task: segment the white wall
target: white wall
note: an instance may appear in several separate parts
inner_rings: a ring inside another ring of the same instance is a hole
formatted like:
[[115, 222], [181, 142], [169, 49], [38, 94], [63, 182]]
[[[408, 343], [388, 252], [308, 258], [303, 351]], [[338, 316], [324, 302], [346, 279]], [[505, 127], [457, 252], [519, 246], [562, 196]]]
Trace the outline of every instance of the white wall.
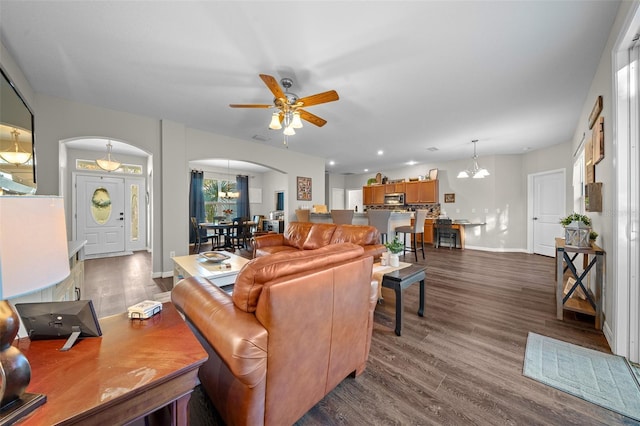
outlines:
[[604, 330], [612, 348], [616, 347], [614, 337], [616, 333], [616, 308], [614, 304], [615, 287], [627, 283], [617, 283], [614, 278], [616, 265], [613, 253], [616, 236], [614, 230], [614, 224], [616, 220], [615, 201], [614, 126], [613, 105], [615, 101], [613, 90], [613, 77], [612, 52], [615, 43], [622, 30], [628, 14], [635, 2], [621, 2], [617, 16], [602, 54], [601, 59], [590, 88], [585, 98], [572, 141], [572, 154], [577, 149], [585, 133], [590, 137], [591, 131], [588, 127], [588, 118], [598, 95], [603, 96], [603, 108], [601, 114], [604, 119], [605, 156], [595, 167], [595, 182], [602, 182], [603, 212], [585, 212], [591, 218], [593, 230], [599, 233], [597, 244], [606, 251], [605, 262], [604, 303], [603, 309], [605, 316]]

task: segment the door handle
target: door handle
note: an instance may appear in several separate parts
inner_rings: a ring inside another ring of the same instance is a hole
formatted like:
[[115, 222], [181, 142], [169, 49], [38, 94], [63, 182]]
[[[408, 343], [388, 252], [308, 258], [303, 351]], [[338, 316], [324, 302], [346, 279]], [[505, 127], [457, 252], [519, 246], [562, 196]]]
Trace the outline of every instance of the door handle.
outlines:
[[533, 217], [533, 220], [538, 220], [538, 218], [537, 217]]

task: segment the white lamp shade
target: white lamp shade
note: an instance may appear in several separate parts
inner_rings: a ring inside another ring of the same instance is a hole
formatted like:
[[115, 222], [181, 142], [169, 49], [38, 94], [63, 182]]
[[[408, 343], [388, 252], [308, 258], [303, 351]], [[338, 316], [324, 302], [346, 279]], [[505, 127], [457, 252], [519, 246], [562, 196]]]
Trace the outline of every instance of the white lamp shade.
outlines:
[[283, 133], [284, 133], [284, 135], [290, 136], [295, 135], [295, 131], [291, 125], [290, 125], [286, 127]]
[[303, 127], [303, 124], [300, 117], [300, 113], [298, 112], [294, 112], [293, 114], [293, 118], [291, 123], [291, 127], [295, 128], [293, 129], [298, 129]]
[[63, 198], [48, 196], [1, 196], [0, 201], [0, 300], [32, 293], [60, 282], [70, 275], [66, 227]]
[[269, 127], [270, 129], [277, 130], [282, 128], [279, 117], [279, 114], [277, 113], [273, 113]]
[[468, 178], [469, 176], [469, 175], [467, 171], [460, 171], [458, 175], [457, 174], [457, 178]]

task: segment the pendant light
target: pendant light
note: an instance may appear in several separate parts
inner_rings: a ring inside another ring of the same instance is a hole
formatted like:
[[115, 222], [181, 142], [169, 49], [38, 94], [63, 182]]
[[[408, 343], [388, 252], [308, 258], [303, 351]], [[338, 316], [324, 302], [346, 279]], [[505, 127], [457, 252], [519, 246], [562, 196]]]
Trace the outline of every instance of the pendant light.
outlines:
[[105, 158], [100, 159], [96, 160], [96, 164], [102, 169], [106, 171], [111, 172], [116, 170], [121, 167], [121, 162], [115, 160], [112, 156], [112, 145], [110, 139], [107, 144], [107, 154]]
[[19, 137], [20, 133], [14, 128], [11, 132], [13, 144], [13, 147], [7, 150], [0, 152], [0, 157], [9, 163], [16, 165], [20, 165], [26, 163], [31, 157], [31, 153], [26, 152], [21, 149], [19, 142]]
[[474, 145], [474, 150], [473, 161], [471, 167], [465, 170], [460, 171], [456, 178], [467, 178], [471, 177], [475, 179], [480, 179], [490, 175], [487, 169], [480, 167], [478, 163], [478, 158], [476, 149], [476, 145], [479, 140], [471, 140]]
[[[222, 192], [221, 191], [220, 196], [225, 199], [234, 199], [239, 198], [239, 192], [236, 192], [228, 191], [226, 192]], [[228, 172], [228, 182], [230, 182], [231, 177], [230, 168], [230, 160], [227, 160], [228, 164], [227, 170]], [[227, 190], [229, 190], [229, 183], [227, 185]]]

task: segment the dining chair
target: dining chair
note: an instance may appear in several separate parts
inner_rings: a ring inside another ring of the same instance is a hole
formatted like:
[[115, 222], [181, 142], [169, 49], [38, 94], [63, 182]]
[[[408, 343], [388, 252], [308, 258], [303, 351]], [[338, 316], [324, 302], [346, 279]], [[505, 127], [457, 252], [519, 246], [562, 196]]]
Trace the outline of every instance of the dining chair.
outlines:
[[390, 217], [391, 211], [384, 209], [376, 209], [367, 211], [368, 221], [369, 225], [375, 227], [379, 231], [382, 245], [383, 244], [388, 241], [388, 225]]
[[425, 259], [424, 248], [424, 225], [426, 217], [429, 211], [427, 210], [415, 210], [415, 219], [413, 225], [395, 227], [395, 234], [403, 233], [404, 250], [402, 255], [406, 255], [406, 238], [407, 234], [410, 234], [411, 244], [410, 252], [414, 252], [416, 262], [418, 261], [417, 254], [417, 236], [421, 234], [421, 247], [423, 260]]
[[353, 210], [348, 210], [332, 209], [331, 214], [332, 220], [334, 224], [352, 224], [354, 212]]
[[310, 222], [310, 210], [308, 209], [297, 209], [295, 210], [297, 221], [300, 222]]
[[233, 219], [233, 228], [230, 235], [231, 248], [235, 249], [238, 248], [238, 249], [242, 248], [247, 249], [248, 247], [247, 242], [251, 237], [250, 230], [250, 226], [245, 222], [248, 222], [248, 218], [244, 217], [237, 217]]
[[198, 223], [196, 217], [191, 217], [191, 223], [193, 231], [195, 236], [195, 240], [194, 249], [195, 253], [200, 253], [202, 246], [202, 242], [206, 243], [210, 238], [211, 240], [212, 250], [218, 243], [219, 239], [219, 235], [213, 230], [211, 231], [201, 228]]
[[435, 220], [434, 227], [436, 230], [436, 248], [438, 248], [441, 244], [442, 239], [449, 240], [449, 249], [453, 248], [451, 247], [457, 248], [457, 237], [458, 231], [452, 228], [452, 220], [447, 218], [441, 218]]

